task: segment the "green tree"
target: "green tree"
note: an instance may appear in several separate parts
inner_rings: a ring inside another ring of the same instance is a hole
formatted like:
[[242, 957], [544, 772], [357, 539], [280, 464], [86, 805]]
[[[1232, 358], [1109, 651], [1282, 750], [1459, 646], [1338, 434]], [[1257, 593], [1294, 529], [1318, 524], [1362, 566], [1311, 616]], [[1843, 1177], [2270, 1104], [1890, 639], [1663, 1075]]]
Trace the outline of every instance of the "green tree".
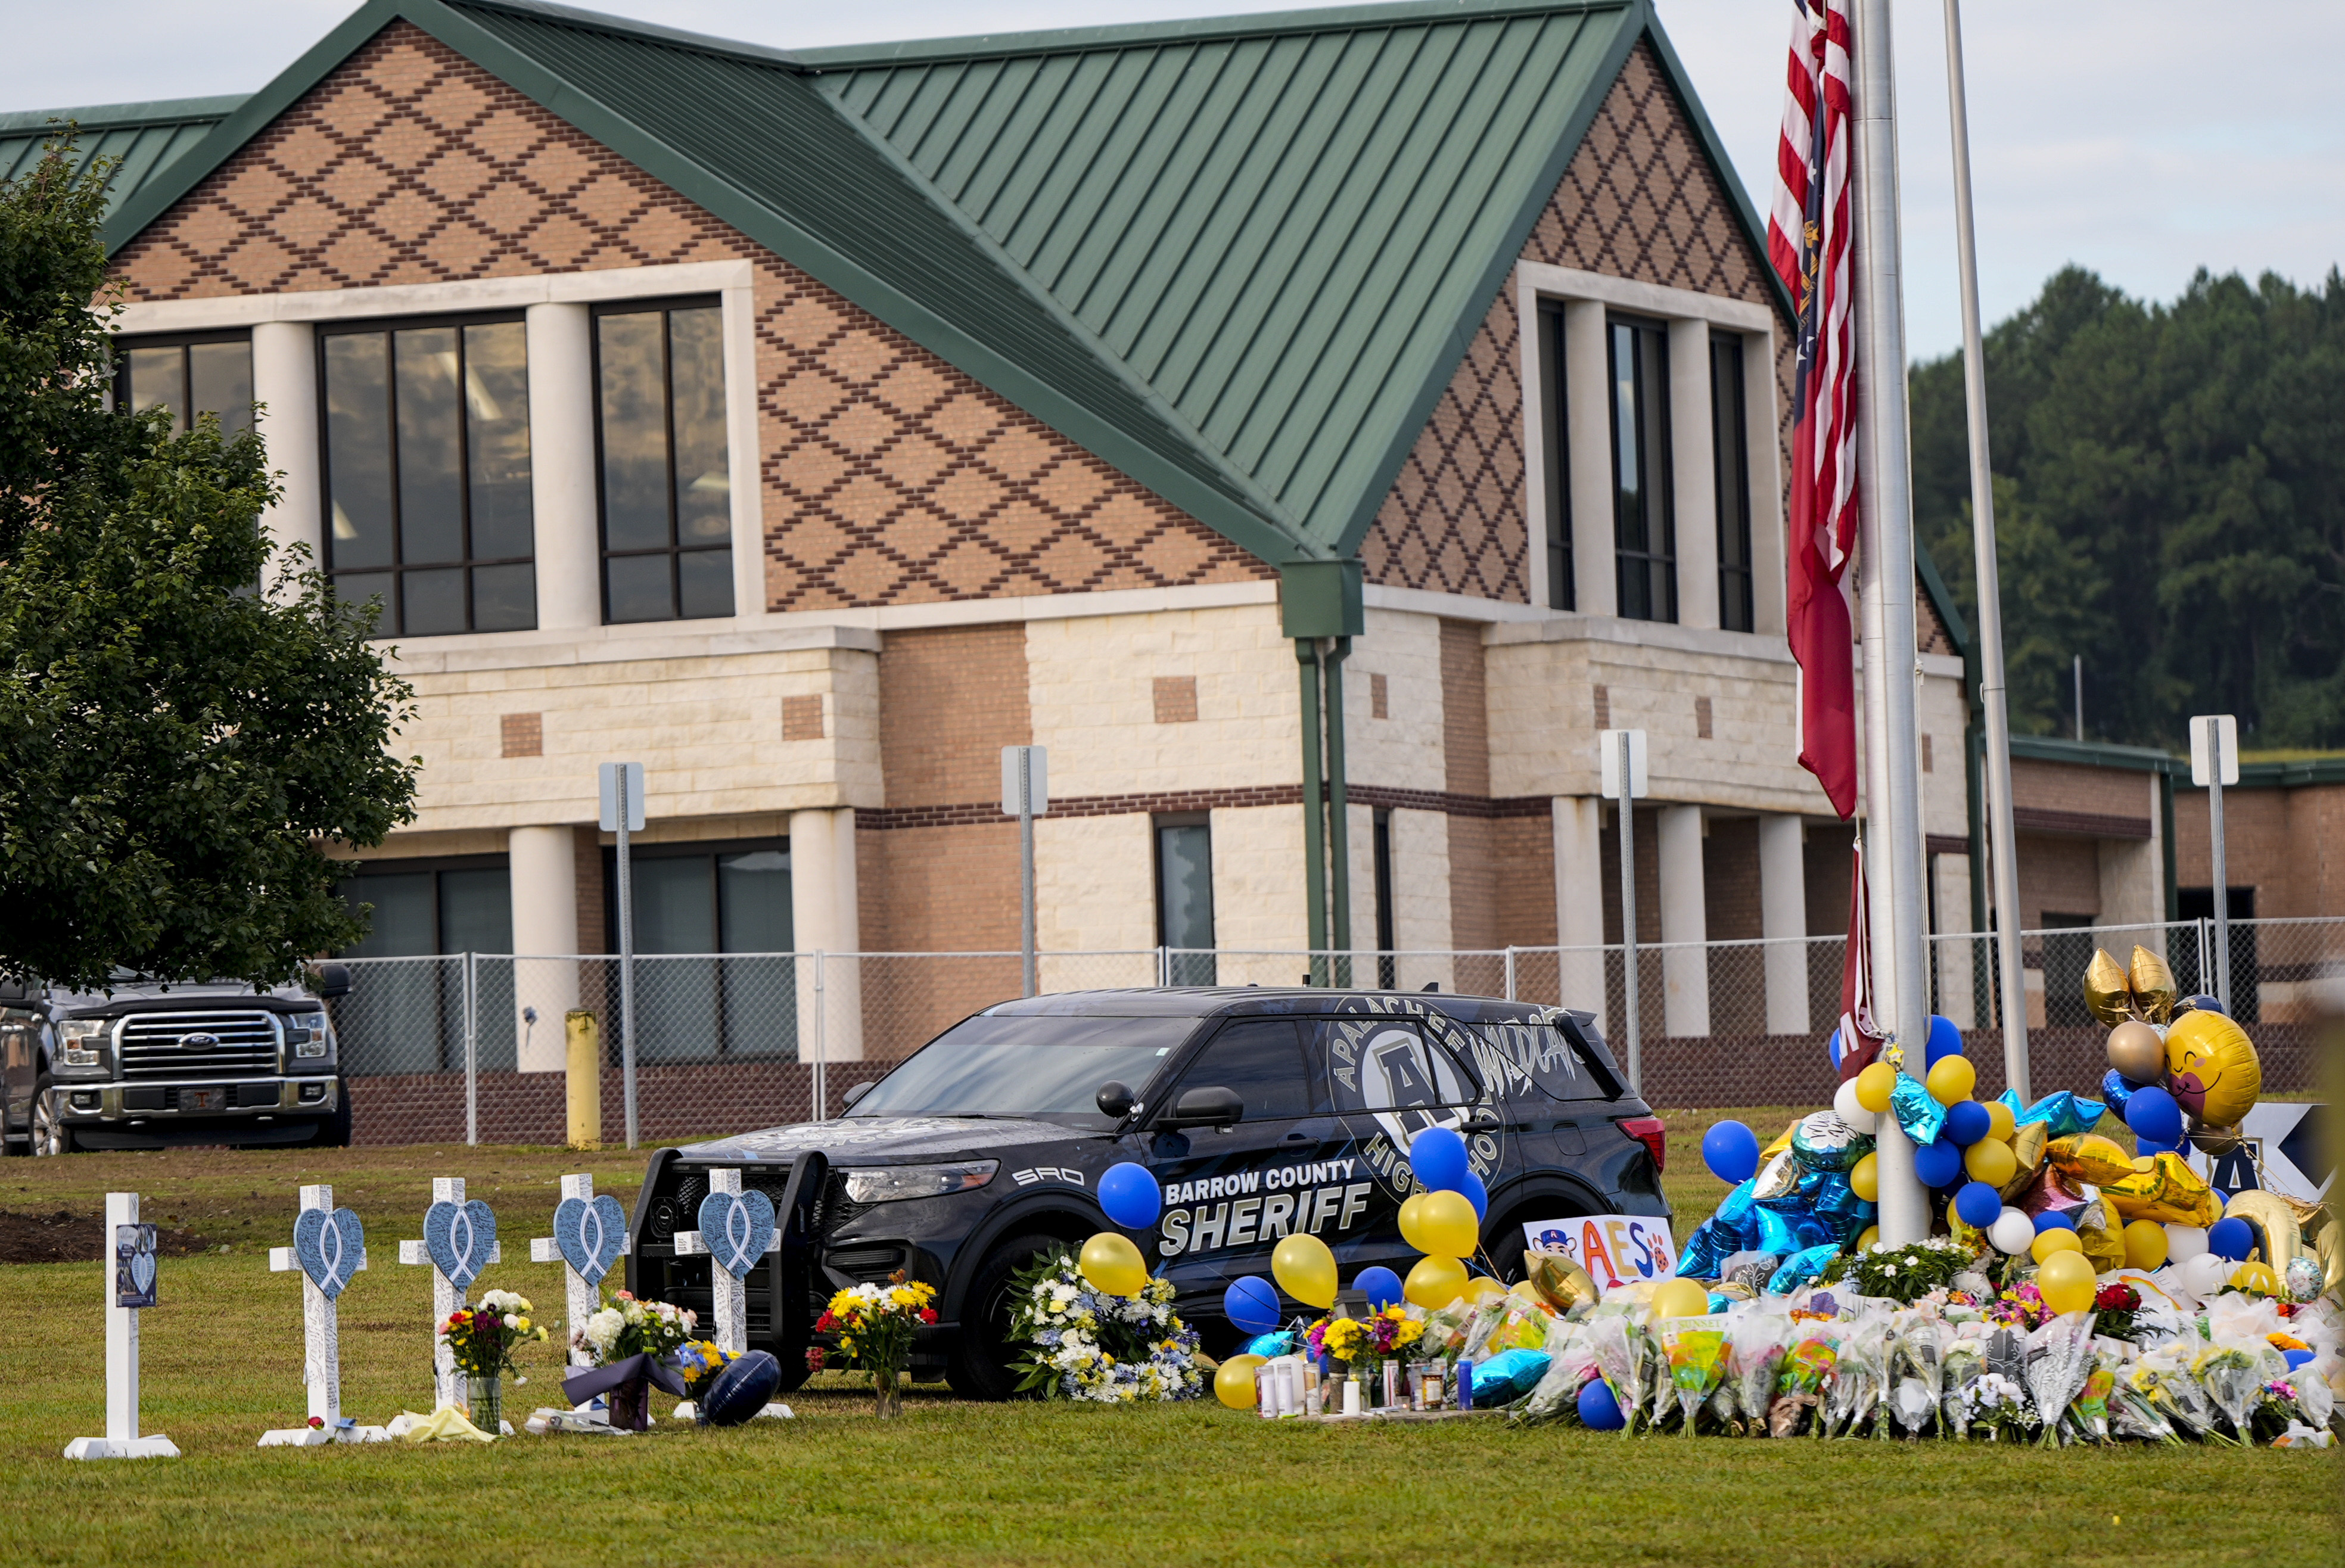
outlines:
[[340, 898], [327, 844], [370, 846], [412, 815], [415, 765], [387, 750], [412, 699], [368, 646], [373, 612], [340, 604], [300, 549], [273, 551], [258, 521], [277, 492], [257, 435], [225, 437], [213, 419], [174, 439], [168, 415], [109, 406], [109, 323], [117, 311], [99, 233], [112, 167], [102, 159], [76, 177], [56, 142], [36, 168], [0, 186], [0, 974], [93, 986], [119, 966], [177, 981], [225, 976], [273, 985], [362, 933]]

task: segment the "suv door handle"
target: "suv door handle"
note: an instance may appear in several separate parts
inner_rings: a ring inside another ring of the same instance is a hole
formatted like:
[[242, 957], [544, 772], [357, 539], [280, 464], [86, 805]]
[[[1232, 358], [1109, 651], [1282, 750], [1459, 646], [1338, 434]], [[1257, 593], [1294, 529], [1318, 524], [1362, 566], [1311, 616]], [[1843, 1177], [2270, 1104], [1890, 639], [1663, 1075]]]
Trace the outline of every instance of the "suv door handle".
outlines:
[[1497, 1119], [1493, 1118], [1481, 1118], [1462, 1122], [1459, 1130], [1467, 1133], [1498, 1130], [1503, 1124]]

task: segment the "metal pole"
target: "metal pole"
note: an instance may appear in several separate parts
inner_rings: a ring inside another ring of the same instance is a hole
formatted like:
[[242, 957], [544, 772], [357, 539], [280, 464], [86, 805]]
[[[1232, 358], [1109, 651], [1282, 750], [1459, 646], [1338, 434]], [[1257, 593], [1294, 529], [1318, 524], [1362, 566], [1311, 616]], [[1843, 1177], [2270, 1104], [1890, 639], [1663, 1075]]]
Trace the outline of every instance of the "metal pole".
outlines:
[[1301, 682], [1301, 717], [1306, 906], [1306, 941], [1310, 953], [1308, 983], [1325, 985], [1326, 980], [1324, 954], [1327, 940], [1322, 764], [1320, 750], [1320, 656], [1316, 639], [1295, 639]]
[[2217, 995], [2226, 1017], [2231, 1015], [2231, 964], [2223, 797], [2221, 729], [2219, 718], [2208, 719], [2208, 754], [2209, 758], [2209, 834], [2212, 865], [2212, 894]]
[[1631, 1088], [1641, 1095], [1641, 1032], [1639, 1017], [1632, 785], [1632, 747], [1626, 733], [1620, 734], [1619, 748], [1619, 811], [1618, 819], [1624, 967], [1624, 1025], [1626, 1032], [1627, 1067]]
[[1505, 950], [1504, 957], [1505, 988], [1505, 997], [1510, 1001], [1517, 999], [1517, 981], [1516, 947], [1510, 944]]
[[1985, 723], [1985, 777], [1995, 922], [1995, 936], [2006, 1083], [2025, 1103], [2030, 1101], [2029, 1064], [2005, 655], [2000, 619], [1999, 580], [1967, 127], [1965, 86], [1957, 0], [1944, 0], [1964, 339], [1964, 386], [1969, 440], [1981, 682], [1977, 696]]
[[[1864, 692], [1868, 730], [1867, 811], [1877, 829], [1867, 834], [1873, 885], [1876, 1017], [1910, 1053], [1906, 1066], [1918, 1076], [1928, 1029], [1924, 856], [1915, 708], [1915, 569], [1913, 528], [1890, 0], [1858, 0], [1853, 58], [1857, 229], [1860, 426], [1859, 505], [1863, 531]], [[1879, 1138], [1881, 1239], [1896, 1245], [1926, 1236], [1931, 1218], [1927, 1198], [1913, 1170], [1914, 1148], [1895, 1126], [1885, 1122]]]
[[825, 983], [825, 951], [818, 949], [814, 953], [815, 971], [815, 1032], [817, 1051], [813, 1078], [813, 1120], [819, 1121], [825, 1118], [827, 1105], [827, 1025]]
[[1351, 956], [1351, 899], [1349, 881], [1346, 768], [1342, 667], [1350, 652], [1351, 638], [1338, 636], [1325, 662], [1326, 764], [1329, 784], [1329, 850], [1331, 882], [1331, 945], [1336, 953], [1334, 985], [1348, 989], [1353, 982]]
[[2080, 744], [2085, 741], [2084, 700], [2082, 665], [2081, 654], [2073, 655], [2075, 729], [2075, 738]]
[[463, 956], [463, 1021], [465, 1044], [466, 1142], [468, 1146], [478, 1146], [477, 1047], [477, 955], [468, 950]]
[[623, 1055], [623, 1091], [626, 1147], [632, 1150], [637, 1147], [639, 1131], [636, 1072], [636, 1047], [630, 835], [629, 768], [624, 764], [616, 768], [616, 862], [619, 907], [621, 1016]]
[[1021, 865], [1021, 941], [1023, 996], [1033, 997], [1038, 992], [1036, 942], [1036, 907], [1032, 804], [1031, 747], [1023, 747], [1019, 754], [1019, 794]]

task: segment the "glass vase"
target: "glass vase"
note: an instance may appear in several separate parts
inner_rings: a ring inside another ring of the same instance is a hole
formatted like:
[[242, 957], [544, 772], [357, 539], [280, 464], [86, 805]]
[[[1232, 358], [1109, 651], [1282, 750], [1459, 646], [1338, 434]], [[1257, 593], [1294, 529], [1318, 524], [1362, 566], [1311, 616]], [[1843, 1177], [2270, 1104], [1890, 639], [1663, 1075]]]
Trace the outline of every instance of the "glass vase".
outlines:
[[887, 1419], [900, 1415], [902, 1408], [900, 1375], [897, 1369], [890, 1368], [875, 1371], [875, 1413], [878, 1418]]
[[501, 1434], [502, 1380], [497, 1375], [469, 1375], [469, 1419], [474, 1427], [492, 1437]]

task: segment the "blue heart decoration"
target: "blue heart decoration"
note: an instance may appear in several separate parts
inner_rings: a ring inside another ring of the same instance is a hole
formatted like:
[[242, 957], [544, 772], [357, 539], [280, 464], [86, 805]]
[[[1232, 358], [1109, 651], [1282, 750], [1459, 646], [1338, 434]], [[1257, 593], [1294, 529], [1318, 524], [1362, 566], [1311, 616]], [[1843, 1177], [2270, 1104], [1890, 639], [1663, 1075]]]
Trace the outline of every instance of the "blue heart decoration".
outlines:
[[294, 1249], [296, 1259], [306, 1275], [330, 1300], [338, 1298], [364, 1261], [364, 1234], [360, 1216], [347, 1208], [330, 1209], [309, 1209], [299, 1212], [294, 1230]]
[[625, 1215], [617, 1199], [606, 1194], [589, 1201], [574, 1197], [563, 1199], [556, 1208], [553, 1225], [556, 1247], [566, 1262], [588, 1284], [599, 1284], [625, 1249]]
[[771, 1199], [762, 1192], [752, 1190], [743, 1193], [711, 1192], [703, 1199], [696, 1216], [703, 1242], [719, 1267], [737, 1278], [744, 1278], [763, 1260], [773, 1240], [777, 1219]]
[[424, 1239], [428, 1255], [436, 1268], [460, 1293], [466, 1291], [486, 1266], [495, 1248], [495, 1219], [488, 1204], [473, 1199], [461, 1205], [444, 1201], [432, 1203], [427, 1210], [424, 1222]]
[[132, 1281], [140, 1296], [151, 1294], [157, 1275], [157, 1266], [154, 1253], [143, 1247], [133, 1253], [130, 1262]]

